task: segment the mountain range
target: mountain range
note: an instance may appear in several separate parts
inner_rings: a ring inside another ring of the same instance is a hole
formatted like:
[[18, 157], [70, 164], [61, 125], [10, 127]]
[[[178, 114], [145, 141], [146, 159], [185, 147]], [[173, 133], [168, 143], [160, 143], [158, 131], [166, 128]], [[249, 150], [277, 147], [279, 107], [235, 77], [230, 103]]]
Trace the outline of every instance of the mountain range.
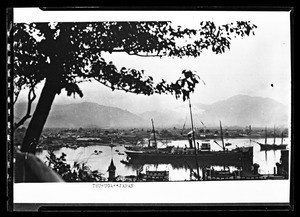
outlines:
[[[176, 107], [158, 111], [156, 110], [135, 114], [124, 109], [109, 106], [105, 106], [90, 102], [82, 102], [84, 103], [62, 104], [55, 104], [53, 105], [46, 123], [45, 127], [77, 128], [82, 127], [120, 128], [137, 127], [151, 127], [151, 119], [153, 119], [156, 127], [182, 127], [183, 125], [190, 126], [190, 119], [188, 103], [186, 107]], [[219, 125], [219, 120], [222, 121], [223, 126], [238, 126], [243, 127], [249, 125], [259, 127], [272, 126], [274, 125], [288, 127], [289, 113], [288, 106], [269, 98], [256, 97], [252, 97], [245, 95], [237, 95], [228, 99], [210, 104], [196, 104], [192, 105], [193, 119], [196, 127], [202, 127], [203, 124], [207, 127], [214, 127]], [[14, 108], [14, 116], [16, 121], [22, 117], [26, 110], [26, 103], [17, 103]], [[32, 105], [34, 111], [36, 104]], [[26, 121], [25, 126], [29, 123]]]

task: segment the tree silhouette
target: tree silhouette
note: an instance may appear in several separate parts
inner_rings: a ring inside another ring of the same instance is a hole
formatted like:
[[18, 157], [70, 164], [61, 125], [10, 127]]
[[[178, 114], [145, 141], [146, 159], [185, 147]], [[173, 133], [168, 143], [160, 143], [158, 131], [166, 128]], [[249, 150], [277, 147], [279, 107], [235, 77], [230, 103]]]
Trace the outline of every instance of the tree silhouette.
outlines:
[[[28, 97], [28, 107], [35, 98], [34, 88], [40, 81], [45, 81], [40, 97], [27, 129], [22, 146], [21, 151], [35, 153], [36, 146], [46, 121], [56, 94], [60, 94], [62, 89], [66, 90], [68, 96], [78, 94], [81, 98], [83, 94], [78, 85], [81, 82], [95, 80], [113, 90], [121, 90], [132, 93], [148, 95], [166, 93], [173, 94], [177, 98], [188, 99], [200, 79], [196, 73], [189, 70], [184, 70], [181, 77], [176, 81], [167, 83], [164, 79], [155, 84], [151, 76], [145, 76], [144, 71], [123, 67], [119, 69], [111, 62], [106, 62], [102, 56], [103, 52], [123, 52], [129, 55], [145, 57], [180, 57], [187, 56], [198, 57], [204, 50], [208, 49], [217, 54], [221, 53], [230, 48], [230, 42], [232, 38], [238, 36], [243, 37], [251, 34], [256, 26], [247, 21], [237, 21], [239, 22], [217, 26], [212, 22], [200, 22], [198, 30], [180, 27], [173, 27], [171, 22], [111, 22], [77, 23], [33, 23], [29, 24], [21, 23], [14, 24], [13, 28], [14, 68], [14, 80], [17, 87], [15, 94], [16, 98], [21, 87], [26, 86], [31, 90]], [[30, 106], [23, 120], [30, 117]], [[187, 41], [181, 44], [182, 40]]]

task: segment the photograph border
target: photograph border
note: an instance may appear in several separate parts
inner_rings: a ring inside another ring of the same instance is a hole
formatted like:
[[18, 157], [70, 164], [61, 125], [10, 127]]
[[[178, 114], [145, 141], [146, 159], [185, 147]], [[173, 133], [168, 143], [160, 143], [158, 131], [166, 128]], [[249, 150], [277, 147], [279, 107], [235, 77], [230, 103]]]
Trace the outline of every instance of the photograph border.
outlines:
[[[80, 203], [76, 204], [70, 203], [61, 204], [51, 203], [31, 203], [13, 203], [13, 170], [14, 170], [12, 154], [6, 156], [9, 163], [6, 171], [11, 180], [7, 180], [6, 194], [9, 199], [7, 203], [7, 209], [11, 211], [37, 211], [41, 212], [62, 211], [73, 211], [78, 212], [82, 211], [103, 212], [108, 212], [135, 211], [144, 211], [149, 212], [154, 210], [157, 211], [215, 211], [221, 211], [225, 210], [238, 211], [246, 210], [251, 211], [294, 211], [294, 168], [295, 164], [294, 159], [294, 154], [295, 150], [294, 143], [294, 7], [231, 7], [233, 6], [226, 7], [222, 6], [218, 7], [204, 6], [193, 6], [191, 7], [79, 7], [43, 7], [40, 9], [53, 11], [60, 10], [80, 11], [93, 10], [167, 10], [174, 11], [180, 10], [211, 11], [238, 11], [242, 10], [253, 11], [290, 11], [290, 15], [291, 47], [291, 98], [291, 137], [290, 182], [290, 203], [269, 204], [269, 203], [264, 204], [246, 203], [236, 204], [228, 203], [220, 204], [206, 203], [196, 204], [198, 203], [184, 204], [169, 203], [161, 204], [146, 204], [142, 203], [126, 204], [128, 203], [121, 204], [117, 203], [105, 204], [99, 204], [97, 203], [88, 205]], [[10, 63], [13, 58], [12, 46], [12, 32], [10, 30], [13, 18], [13, 8], [7, 8], [6, 12], [6, 24], [7, 34], [6, 38], [7, 48], [7, 67], [6, 65], [7, 73], [7, 99], [6, 104], [7, 114], [6, 118], [7, 138], [7, 153], [13, 153], [13, 132], [10, 127], [13, 126], [13, 110], [12, 106], [13, 94], [13, 80], [11, 76], [13, 72], [13, 68]]]

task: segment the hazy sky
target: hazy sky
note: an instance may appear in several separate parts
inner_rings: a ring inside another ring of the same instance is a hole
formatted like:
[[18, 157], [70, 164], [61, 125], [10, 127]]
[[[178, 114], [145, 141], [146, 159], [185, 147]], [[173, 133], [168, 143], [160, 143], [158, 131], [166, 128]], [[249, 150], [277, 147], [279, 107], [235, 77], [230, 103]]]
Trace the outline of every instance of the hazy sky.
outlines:
[[[284, 104], [290, 104], [291, 90], [291, 68], [290, 45], [290, 27], [289, 12], [212, 12], [190, 11], [180, 12], [164, 11], [156, 12], [152, 11], [134, 12], [80, 12], [48, 12], [34, 11], [35, 17], [31, 9], [19, 9], [14, 12], [14, 22], [79, 21], [125, 21], [168, 20], [185, 27], [193, 27], [201, 21], [213, 21], [217, 24], [224, 24], [237, 21], [250, 21], [258, 27], [255, 31], [255, 35], [242, 39], [238, 38], [231, 41], [231, 48], [223, 54], [214, 54], [207, 49], [199, 58], [171, 58], [167, 57], [159, 58], [150, 58], [131, 56], [121, 53], [103, 56], [108, 61], [112, 61], [119, 69], [123, 66], [130, 68], [145, 69], [145, 74], [153, 76], [157, 82], [162, 78], [168, 81], [177, 81], [183, 69], [195, 70], [207, 85], [199, 84], [191, 98], [192, 102], [208, 104], [231, 97], [238, 94], [242, 94], [272, 98]], [[113, 91], [96, 82], [79, 84], [85, 97], [67, 97], [65, 91], [55, 98], [55, 103], [72, 103], [90, 101], [105, 105], [116, 106], [134, 112], [140, 112], [157, 109], [165, 109], [182, 105], [182, 100], [178, 101], [171, 95], [162, 95], [146, 96], [126, 93], [119, 91]], [[26, 100], [26, 92], [25, 90], [18, 101]], [[42, 85], [36, 90], [39, 94]]]

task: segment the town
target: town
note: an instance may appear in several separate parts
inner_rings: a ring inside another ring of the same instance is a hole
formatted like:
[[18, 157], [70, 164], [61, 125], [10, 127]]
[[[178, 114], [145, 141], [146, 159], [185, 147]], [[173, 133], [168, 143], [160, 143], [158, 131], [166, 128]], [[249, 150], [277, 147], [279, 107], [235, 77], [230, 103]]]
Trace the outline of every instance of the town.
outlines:
[[[70, 128], [72, 129], [64, 128], [45, 128], [37, 146], [37, 151], [41, 150], [56, 149], [63, 147], [73, 148], [75, 149], [81, 146], [86, 146], [98, 144], [110, 144], [135, 145], [139, 141], [146, 138], [150, 138], [151, 133], [153, 132], [153, 128], [125, 128], [113, 129], [91, 128]], [[266, 138], [266, 133], [265, 128], [253, 127], [248, 126], [243, 128], [241, 127], [224, 127], [223, 132], [224, 138]], [[187, 139], [187, 135], [191, 130], [191, 128], [178, 128], [175, 127], [171, 128], [159, 128], [155, 129], [156, 138], [166, 143], [170, 140], [182, 140]], [[195, 128], [195, 139], [220, 139], [220, 129], [216, 127], [214, 128]], [[274, 129], [270, 128], [267, 131], [267, 138], [280, 137], [288, 137], [288, 128], [276, 128], [274, 136]], [[16, 146], [20, 146], [26, 131], [26, 127], [18, 128], [14, 133], [14, 143]]]

